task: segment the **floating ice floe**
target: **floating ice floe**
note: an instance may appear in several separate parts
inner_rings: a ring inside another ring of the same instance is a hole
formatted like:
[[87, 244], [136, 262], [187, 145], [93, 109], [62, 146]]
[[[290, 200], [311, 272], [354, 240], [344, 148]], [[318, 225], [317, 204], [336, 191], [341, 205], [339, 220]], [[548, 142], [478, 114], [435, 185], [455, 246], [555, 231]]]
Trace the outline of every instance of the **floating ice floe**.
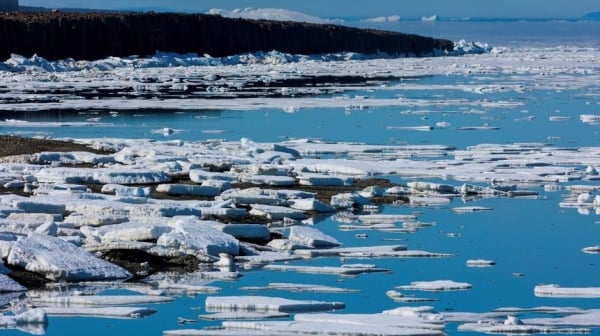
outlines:
[[232, 311], [265, 311], [288, 312], [315, 311], [336, 310], [345, 308], [345, 304], [341, 302], [331, 302], [308, 300], [292, 300], [278, 297], [256, 296], [208, 296], [205, 303], [207, 312]]
[[308, 284], [282, 283], [270, 283], [265, 286], [254, 286], [242, 287], [239, 289], [244, 290], [254, 291], [263, 290], [278, 290], [296, 292], [304, 292], [327, 293], [353, 293], [358, 292], [358, 290], [336, 287], [322, 285]]
[[26, 288], [6, 275], [0, 272], [0, 293], [15, 292], [22, 292], [27, 290]]
[[481, 259], [470, 259], [466, 261], [466, 265], [469, 267], [490, 267], [495, 265], [497, 263], [493, 260]]
[[100, 307], [126, 305], [134, 305], [154, 303], [165, 303], [174, 301], [172, 297], [152, 295], [72, 295], [70, 296], [49, 296], [31, 297], [30, 299], [32, 303], [38, 307], [93, 307]]
[[473, 286], [471, 284], [462, 282], [457, 282], [450, 280], [437, 280], [433, 281], [417, 281], [413, 282], [409, 285], [398, 286], [399, 289], [412, 290], [435, 291], [442, 291], [465, 290], [469, 289]]
[[251, 204], [251, 209], [249, 212], [250, 215], [254, 215], [260, 217], [264, 217], [273, 220], [280, 220], [284, 218], [301, 219], [306, 218], [306, 214], [303, 211], [282, 206], [259, 204]]
[[456, 207], [452, 208], [453, 211], [459, 213], [469, 213], [474, 212], [489, 211], [493, 210], [492, 208], [480, 206], [466, 206], [464, 207]]
[[558, 285], [554, 284], [549, 284], [547, 285], [541, 285], [535, 286], [534, 290], [534, 294], [539, 297], [550, 297], [573, 298], [600, 298], [600, 287], [562, 287]]
[[600, 253], [600, 245], [594, 245], [596, 246], [591, 246], [582, 248], [582, 252], [590, 254], [596, 254]]
[[293, 271], [301, 273], [318, 274], [326, 274], [344, 276], [350, 276], [371, 273], [390, 272], [390, 270], [371, 266], [372, 265], [345, 265], [340, 267], [326, 266], [306, 266], [284, 265], [269, 264], [264, 266], [264, 269], [271, 270], [282, 271], [286, 272], [289, 271]]
[[202, 196], [218, 196], [221, 192], [220, 188], [214, 186], [206, 185], [175, 184], [159, 184], [156, 188], [156, 192], [162, 192], [166, 193], [170, 195], [179, 195]]
[[305, 226], [292, 226], [289, 231], [288, 238], [291, 241], [308, 247], [317, 248], [324, 248], [340, 246], [342, 244], [333, 237], [325, 234], [317, 229]]
[[210, 222], [200, 221], [192, 217], [186, 217], [176, 219], [172, 224], [173, 230], [163, 234], [157, 239], [157, 245], [162, 246], [166, 248], [178, 250], [184, 254], [194, 255], [203, 260], [206, 255], [215, 257], [222, 253], [233, 255], [239, 255], [239, 241], [232, 236], [216, 229], [211, 226]]
[[425, 308], [419, 309], [400, 308], [394, 311], [389, 311], [381, 313], [369, 314], [314, 313], [308, 314], [300, 313], [294, 315], [293, 321], [271, 321], [265, 320], [253, 321], [226, 321], [222, 323], [222, 329], [208, 330], [193, 329], [179, 330], [169, 330], [164, 332], [165, 335], [269, 335], [302, 335], [306, 334], [317, 335], [346, 335], [415, 336], [443, 336], [445, 327], [441, 316]]
[[500, 322], [496, 321], [489, 321], [473, 323], [466, 323], [458, 326], [458, 330], [465, 331], [479, 332], [493, 334], [503, 333], [510, 334], [523, 333], [532, 334], [536, 333], [543, 334], [570, 334], [591, 333], [591, 328], [576, 328], [572, 327], [558, 328], [553, 326], [529, 324], [526, 324], [519, 319], [513, 316], [508, 316], [505, 320]]
[[143, 318], [152, 315], [158, 311], [154, 309], [139, 307], [49, 307], [47, 306], [39, 309], [44, 310], [48, 316], [58, 316], [67, 317], [82, 316], [91, 317], [114, 318]]
[[15, 315], [0, 315], [0, 329], [17, 329], [36, 334], [41, 335], [45, 333], [46, 326], [48, 323], [47, 313], [42, 309], [31, 309]]
[[375, 246], [344, 247], [332, 247], [320, 249], [311, 249], [301, 248], [295, 249], [293, 253], [296, 255], [308, 258], [328, 256], [336, 256], [349, 255], [353, 254], [357, 256], [363, 255], [368, 256], [379, 255], [384, 256], [392, 254], [396, 252], [406, 251], [407, 247], [404, 245], [379, 245]]
[[279, 318], [287, 318], [291, 315], [289, 313], [279, 312], [275, 312], [239, 311], [233, 312], [218, 312], [210, 314], [205, 314], [199, 315], [199, 318], [207, 320], [218, 320], [222, 321], [231, 320], [257, 320]]
[[75, 281], [98, 280], [125, 279], [131, 276], [128, 271], [120, 267], [95, 257], [88, 252], [59, 238], [36, 233], [31, 233], [27, 237], [23, 237], [17, 240], [11, 249], [7, 259], [8, 264], [21, 267], [29, 271], [37, 273], [51, 280]]
[[408, 296], [398, 291], [394, 290], [390, 290], [386, 292], [386, 295], [394, 301], [397, 302], [407, 303], [424, 302], [436, 301], [436, 299], [432, 298], [424, 298], [412, 296]]

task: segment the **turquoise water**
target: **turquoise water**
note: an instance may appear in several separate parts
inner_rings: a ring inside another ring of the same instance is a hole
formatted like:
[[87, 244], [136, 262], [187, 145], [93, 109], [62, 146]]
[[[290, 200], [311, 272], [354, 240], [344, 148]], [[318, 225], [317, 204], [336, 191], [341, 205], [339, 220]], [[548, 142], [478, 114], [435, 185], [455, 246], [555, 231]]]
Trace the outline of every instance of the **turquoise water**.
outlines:
[[[264, 286], [271, 282], [308, 283], [359, 289], [359, 293], [321, 294], [262, 291], [255, 294], [345, 302], [344, 313], [376, 313], [406, 304], [394, 302], [385, 295], [386, 291], [413, 281], [448, 279], [472, 284], [473, 288], [467, 291], [407, 293], [438, 300], [425, 303], [440, 311], [487, 312], [500, 307], [570, 306], [589, 309], [600, 308], [599, 299], [556, 299], [535, 297], [532, 290], [537, 284], [556, 283], [566, 287], [598, 286], [600, 276], [600, 255], [581, 253], [582, 247], [600, 244], [600, 228], [596, 214], [583, 215], [575, 209], [559, 208], [563, 196], [561, 191], [547, 192], [540, 186], [531, 187], [540, 194], [538, 198], [485, 199], [467, 203], [455, 198], [448, 206], [417, 208], [385, 206], [381, 212], [389, 214], [419, 212], [419, 221], [436, 223], [413, 233], [396, 233], [369, 231], [366, 239], [357, 239], [354, 231], [340, 231], [333, 218], [324, 218], [316, 224], [320, 230], [335, 237], [346, 246], [405, 244], [410, 248], [454, 254], [448, 259], [385, 259], [361, 260], [326, 258], [291, 263], [301, 264], [338, 266], [342, 263], [371, 263], [392, 271], [351, 277], [257, 270], [246, 271], [239, 280], [213, 283], [223, 289], [218, 295], [247, 295], [253, 292], [238, 290], [245, 286]], [[598, 84], [557, 90], [528, 86], [524, 92], [509, 91], [478, 94], [440, 86], [469, 83], [484, 84], [518, 84], [519, 80], [506, 74], [491, 76], [429, 76], [415, 79], [415, 83], [439, 88], [423, 90], [348, 90], [347, 95], [366, 95], [374, 98], [397, 97], [416, 99], [461, 99], [465, 102], [449, 106], [426, 106], [426, 114], [414, 107], [378, 107], [349, 111], [343, 108], [304, 108], [292, 114], [279, 109], [260, 109], [245, 111], [214, 110], [121, 112], [116, 118], [106, 111], [95, 111], [7, 114], [6, 118], [43, 122], [82, 122], [91, 117], [101, 117], [106, 127], [0, 127], [0, 132], [27, 135], [46, 135], [54, 137], [97, 138], [101, 137], [200, 140], [212, 138], [235, 140], [246, 137], [259, 142], [279, 141], [291, 138], [318, 138], [333, 141], [351, 141], [375, 144], [436, 144], [453, 145], [460, 149], [483, 143], [543, 142], [563, 147], [600, 146], [599, 126], [579, 122], [579, 115], [599, 113]], [[532, 44], [547, 47], [566, 44], [584, 46], [600, 42], [599, 23], [545, 22], [439, 22], [432, 25], [416, 22], [396, 25], [394, 29], [411, 28], [413, 32], [449, 38], [487, 41], [517, 48]], [[115, 320], [95, 318], [51, 318], [45, 335], [160, 335], [163, 330], [217, 326], [220, 322], [199, 321], [189, 325], [178, 325], [177, 317], [196, 319], [198, 314], [204, 314], [205, 295], [177, 297], [174, 303], [148, 306], [159, 310], [155, 315], [137, 320]], [[517, 102], [517, 106], [474, 107], [486, 113], [466, 113], [474, 108], [470, 102], [485, 100]], [[426, 132], [389, 128], [399, 126], [435, 125], [439, 122], [448, 122], [451, 126]], [[465, 205], [489, 206], [493, 211], [457, 214], [450, 208]], [[495, 267], [471, 268], [465, 266], [466, 259], [495, 259]], [[495, 130], [459, 130], [463, 126], [480, 126], [485, 124], [499, 128]], [[448, 335], [460, 335], [454, 324], [448, 324], [446, 330]], [[550, 121], [548, 117], [557, 115], [572, 118], [561, 122]], [[164, 128], [182, 131], [167, 135], [155, 131]], [[7, 335], [22, 335], [20, 331], [2, 331]], [[600, 335], [597, 329], [592, 334]]]

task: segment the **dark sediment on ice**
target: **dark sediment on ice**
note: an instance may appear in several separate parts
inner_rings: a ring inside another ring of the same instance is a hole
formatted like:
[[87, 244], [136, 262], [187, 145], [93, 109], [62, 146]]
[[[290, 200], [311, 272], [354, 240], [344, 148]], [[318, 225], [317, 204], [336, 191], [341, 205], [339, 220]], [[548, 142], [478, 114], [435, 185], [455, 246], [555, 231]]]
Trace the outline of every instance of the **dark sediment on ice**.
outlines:
[[320, 54], [347, 51], [367, 54], [380, 53], [423, 56], [431, 55], [435, 50], [453, 50], [453, 42], [446, 40], [394, 32], [361, 29], [341, 26], [279, 21], [235, 19], [203, 14], [150, 13], [108, 13], [16, 12], [0, 14], [0, 59], [8, 59], [13, 52], [28, 57], [36, 54], [51, 60], [68, 58], [93, 60], [110, 56], [153, 55], [156, 51], [207, 54], [216, 57], [252, 52], [276, 50], [294, 54]]

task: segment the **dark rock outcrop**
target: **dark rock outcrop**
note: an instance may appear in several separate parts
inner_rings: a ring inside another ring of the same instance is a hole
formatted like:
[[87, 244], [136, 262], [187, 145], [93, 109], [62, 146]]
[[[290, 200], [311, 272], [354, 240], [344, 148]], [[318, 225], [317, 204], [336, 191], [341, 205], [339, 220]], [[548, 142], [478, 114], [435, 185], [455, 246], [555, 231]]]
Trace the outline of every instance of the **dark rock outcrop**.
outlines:
[[450, 50], [454, 47], [451, 41], [394, 32], [360, 29], [335, 25], [325, 25], [291, 22], [223, 18], [219, 16], [199, 14], [151, 13], [60, 13], [15, 13], [0, 15], [0, 59], [6, 59], [13, 53], [28, 56], [35, 54], [52, 60], [68, 58], [93, 60], [110, 56], [151, 55], [157, 51], [206, 54], [217, 57], [249, 52], [276, 50], [296, 54], [316, 54], [348, 51], [369, 54], [381, 52], [393, 55], [408, 54], [423, 56], [429, 55], [435, 50]]

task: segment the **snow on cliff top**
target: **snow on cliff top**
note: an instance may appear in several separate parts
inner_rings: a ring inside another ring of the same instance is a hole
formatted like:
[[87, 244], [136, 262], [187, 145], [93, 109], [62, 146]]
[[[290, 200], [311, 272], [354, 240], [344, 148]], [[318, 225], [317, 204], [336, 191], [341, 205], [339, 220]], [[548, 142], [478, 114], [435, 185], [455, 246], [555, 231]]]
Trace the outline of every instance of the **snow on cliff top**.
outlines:
[[256, 20], [262, 20], [289, 21], [313, 23], [323, 24], [326, 23], [332, 23], [331, 20], [313, 16], [298, 12], [284, 9], [274, 8], [250, 8], [236, 9], [229, 11], [224, 9], [212, 8], [207, 13], [209, 14], [220, 15], [224, 17], [235, 18], [240, 18]]

